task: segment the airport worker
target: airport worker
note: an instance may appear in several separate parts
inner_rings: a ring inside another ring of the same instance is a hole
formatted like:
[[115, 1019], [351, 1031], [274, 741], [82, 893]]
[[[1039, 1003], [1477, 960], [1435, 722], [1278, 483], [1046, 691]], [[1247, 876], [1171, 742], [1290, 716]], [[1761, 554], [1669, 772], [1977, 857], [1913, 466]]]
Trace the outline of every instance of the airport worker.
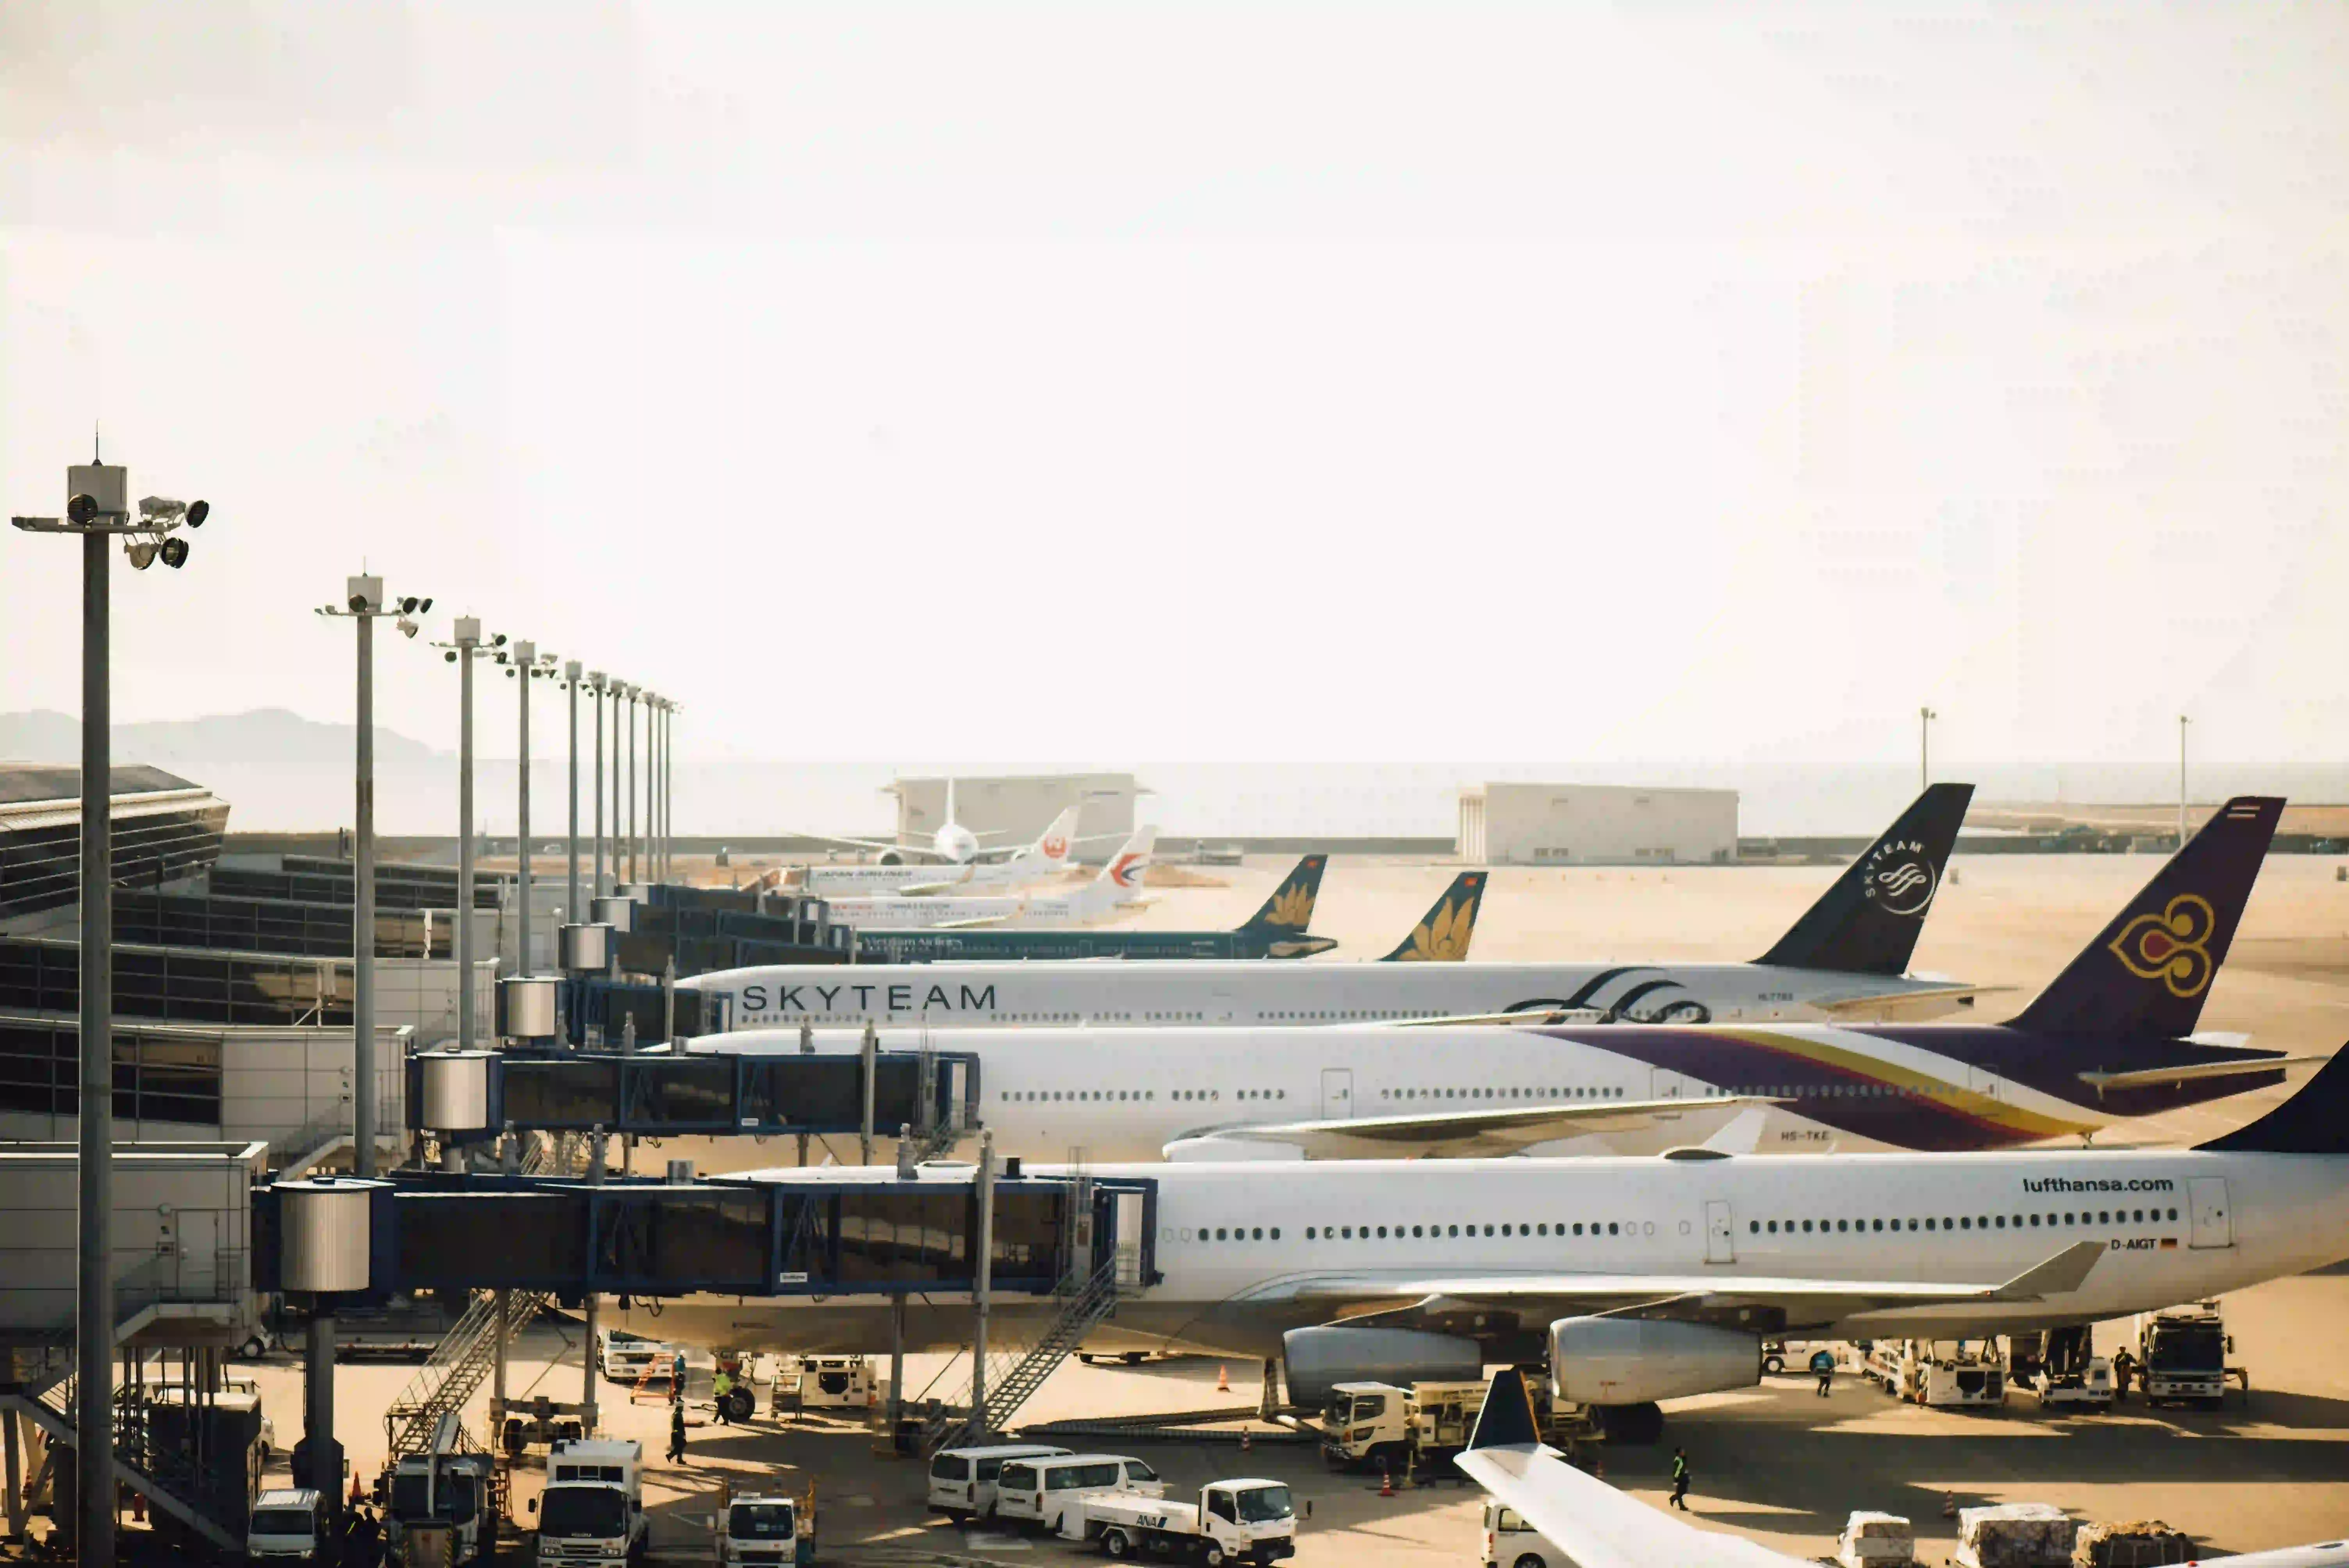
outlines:
[[2113, 1359], [2113, 1367], [2116, 1403], [2126, 1403], [2136, 1367], [2135, 1359], [2127, 1348], [2123, 1347]]
[[1822, 1348], [1814, 1353], [1810, 1359], [1810, 1368], [1817, 1379], [1816, 1394], [1820, 1397], [1829, 1397], [1835, 1368], [1835, 1359], [1831, 1351]]
[[672, 1365], [672, 1403], [681, 1402], [684, 1397], [687, 1372], [685, 1353], [680, 1349], [674, 1354]]
[[672, 1415], [667, 1457], [672, 1462], [686, 1463], [687, 1440], [684, 1406], [681, 1400], [672, 1402]]
[[1676, 1448], [1672, 1470], [1673, 1488], [1669, 1501], [1671, 1505], [1688, 1512], [1685, 1498], [1691, 1482], [1692, 1473], [1684, 1448]]
[[728, 1413], [728, 1402], [734, 1380], [721, 1365], [714, 1375], [713, 1390], [716, 1420], [720, 1424], [730, 1424]]

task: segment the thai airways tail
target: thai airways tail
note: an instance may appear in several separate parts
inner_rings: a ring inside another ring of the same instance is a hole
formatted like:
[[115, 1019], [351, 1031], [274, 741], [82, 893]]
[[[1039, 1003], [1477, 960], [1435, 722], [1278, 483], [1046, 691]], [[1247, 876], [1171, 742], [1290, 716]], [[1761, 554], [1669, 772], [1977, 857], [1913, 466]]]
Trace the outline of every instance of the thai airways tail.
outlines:
[[1293, 935], [1305, 934], [1310, 923], [1328, 855], [1316, 853], [1305, 855], [1263, 905], [1239, 930], [1262, 932], [1268, 930]]
[[1971, 784], [1946, 783], [1929, 786], [1885, 833], [1850, 866], [1758, 962], [1785, 967], [1893, 975], [1904, 974], [1939, 887], [1973, 790]]
[[2209, 987], [2222, 965], [2284, 807], [2282, 797], [2239, 797], [2228, 801], [2010, 1026], [2046, 1033], [2154, 1033], [2179, 1037], [2194, 1033]]
[[1465, 961], [1487, 876], [1483, 871], [1460, 872], [1421, 922], [1399, 945], [1381, 961], [1388, 962]]

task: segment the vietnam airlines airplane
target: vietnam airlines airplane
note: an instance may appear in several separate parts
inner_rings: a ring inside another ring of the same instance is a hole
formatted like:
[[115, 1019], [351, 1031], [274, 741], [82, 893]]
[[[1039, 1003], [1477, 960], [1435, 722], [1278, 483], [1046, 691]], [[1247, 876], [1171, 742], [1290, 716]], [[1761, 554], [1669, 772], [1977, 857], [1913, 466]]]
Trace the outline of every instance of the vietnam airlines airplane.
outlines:
[[1756, 962], [1669, 965], [1420, 963], [1464, 957], [1485, 873], [1463, 873], [1458, 902], [1442, 903], [1384, 963], [1312, 965], [1194, 962], [1178, 965], [1030, 962], [957, 964], [950, 969], [905, 965], [771, 966], [712, 972], [679, 983], [685, 988], [730, 995], [730, 1027], [912, 1024], [976, 1026], [1180, 1022], [1216, 1026], [1439, 1019], [1514, 1013], [1558, 1013], [1643, 1022], [1923, 1017], [1971, 1004], [1979, 987], [1905, 972], [1971, 797], [1971, 785], [1935, 784]]
[[[1522, 1372], [1511, 1367], [1495, 1374], [1469, 1446], [1454, 1462], [1557, 1550], [1565, 1568], [1656, 1568], [1662, 1564], [1705, 1564], [1710, 1568], [1812, 1568], [1816, 1560], [1794, 1557], [1736, 1536], [1706, 1530], [1640, 1503], [1567, 1461], [1544, 1443]], [[2332, 1542], [2196, 1560], [2213, 1568], [2349, 1568], [2349, 1542]]]
[[[877, 929], [1066, 928], [1097, 924], [1140, 910], [1148, 901], [1143, 895], [1143, 876], [1151, 861], [1157, 829], [1144, 825], [1132, 835], [1092, 882], [1071, 892], [977, 896], [909, 896], [900, 893], [830, 900], [831, 919], [857, 928], [861, 946], [865, 932]], [[1056, 827], [1073, 818], [1073, 808]]]
[[[973, 849], [970, 855], [953, 862], [906, 863], [898, 852], [885, 849], [880, 864], [843, 866], [812, 865], [802, 868], [799, 881], [803, 892], [823, 895], [895, 892], [912, 897], [940, 892], [1019, 887], [1045, 881], [1071, 867], [1080, 807], [1071, 806], [1055, 818], [1035, 841], [997, 859], [977, 858], [990, 852]], [[864, 841], [835, 841], [872, 849]]]
[[[1488, 1364], [1548, 1363], [1560, 1401], [1590, 1408], [1612, 1437], [1652, 1441], [1662, 1427], [1657, 1402], [1756, 1386], [1765, 1338], [1977, 1337], [1994, 1333], [2060, 1331], [2291, 1276], [2349, 1255], [2349, 1052], [2255, 1123], [2195, 1149], [1853, 1155], [1309, 1162], [1268, 1176], [1261, 1164], [1091, 1164], [1004, 1173], [1087, 1179], [1094, 1207], [1076, 1265], [1114, 1302], [1081, 1336], [1088, 1352], [1177, 1350], [1282, 1358], [1290, 1399], [1317, 1406], [1340, 1381], [1478, 1377]], [[791, 1253], [868, 1295], [684, 1297], [620, 1316], [623, 1326], [746, 1348], [870, 1354], [890, 1346], [894, 1286], [907, 1348], [957, 1348], [971, 1328], [969, 1293], [941, 1290], [941, 1259], [968, 1256], [971, 1168], [926, 1163], [912, 1181], [939, 1186], [935, 1202], [876, 1188], [862, 1167], [741, 1173], [723, 1180], [754, 1193], [768, 1181], [795, 1184]], [[1070, 1300], [1039, 1283], [1010, 1288], [1057, 1233], [1030, 1220], [994, 1231], [999, 1282], [990, 1314], [1006, 1345], [1059, 1321]]]
[[[2113, 1123], [2277, 1084], [2300, 1058], [2194, 1034], [2281, 814], [2280, 799], [2230, 800], [2011, 1024], [1661, 1026], [1522, 1024], [930, 1029], [929, 1049], [967, 1054], [977, 1062], [980, 1119], [1003, 1153], [1046, 1158], [1080, 1144], [1099, 1160], [1245, 1160], [1659, 1152], [1677, 1147], [1802, 1152], [1983, 1150], [2092, 1137]], [[721, 1056], [797, 1053], [798, 1036], [751, 1032], [703, 1037], [688, 1048]]]

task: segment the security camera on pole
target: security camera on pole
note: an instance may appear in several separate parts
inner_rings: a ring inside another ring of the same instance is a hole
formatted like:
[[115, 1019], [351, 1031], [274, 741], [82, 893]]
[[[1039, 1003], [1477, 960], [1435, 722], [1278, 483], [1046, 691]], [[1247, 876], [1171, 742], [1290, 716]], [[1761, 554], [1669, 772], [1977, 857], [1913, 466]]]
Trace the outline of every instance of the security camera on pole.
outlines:
[[[134, 568], [144, 571], [158, 558], [175, 570], [189, 560], [190, 544], [177, 531], [203, 526], [210, 505], [150, 496], [140, 500], [136, 517], [129, 509], [127, 468], [98, 461], [68, 467], [66, 518], [14, 516], [13, 526], [27, 532], [78, 534], [83, 542], [83, 634], [80, 837], [78, 1185], [76, 1423], [80, 1433], [112, 1433], [114, 1412], [114, 1291], [110, 1269], [113, 1060], [111, 1036], [110, 673], [109, 573], [111, 539], [119, 536]], [[84, 1568], [112, 1568], [116, 1559], [116, 1477], [109, 1441], [80, 1443], [74, 1551]]]
[[373, 623], [390, 616], [402, 634], [412, 640], [419, 629], [414, 616], [429, 612], [432, 600], [409, 596], [392, 603], [385, 600], [381, 578], [363, 573], [347, 579], [345, 605], [323, 605], [316, 611], [322, 616], [352, 619], [356, 625], [357, 645], [354, 930], [353, 1086], [354, 1171], [360, 1180], [373, 1180], [377, 1174], [377, 1069], [375, 1057], [375, 962], [376, 953], [373, 696]]

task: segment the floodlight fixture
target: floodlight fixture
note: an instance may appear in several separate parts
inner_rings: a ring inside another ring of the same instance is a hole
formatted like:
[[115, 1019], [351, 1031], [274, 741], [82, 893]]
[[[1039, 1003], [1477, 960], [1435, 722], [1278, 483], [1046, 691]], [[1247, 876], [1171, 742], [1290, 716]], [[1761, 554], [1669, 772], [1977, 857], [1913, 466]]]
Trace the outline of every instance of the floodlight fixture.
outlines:
[[186, 540], [174, 537], [164, 540], [159, 547], [158, 553], [168, 567], [176, 570], [184, 566], [190, 553], [190, 545]]
[[397, 627], [403, 635], [411, 640], [418, 634], [419, 628], [417, 623], [402, 614], [396, 622]]
[[123, 548], [134, 569], [144, 571], [150, 566], [158, 550], [153, 542], [142, 539], [127, 540]]
[[76, 494], [70, 498], [67, 511], [67, 520], [78, 527], [85, 527], [97, 518], [99, 510], [96, 500], [86, 492]]
[[411, 615], [417, 612], [420, 602], [415, 595], [404, 596], [400, 602], [400, 613], [404, 615]]
[[208, 501], [201, 499], [187, 505], [183, 520], [190, 528], [201, 528], [208, 519], [210, 511]]

